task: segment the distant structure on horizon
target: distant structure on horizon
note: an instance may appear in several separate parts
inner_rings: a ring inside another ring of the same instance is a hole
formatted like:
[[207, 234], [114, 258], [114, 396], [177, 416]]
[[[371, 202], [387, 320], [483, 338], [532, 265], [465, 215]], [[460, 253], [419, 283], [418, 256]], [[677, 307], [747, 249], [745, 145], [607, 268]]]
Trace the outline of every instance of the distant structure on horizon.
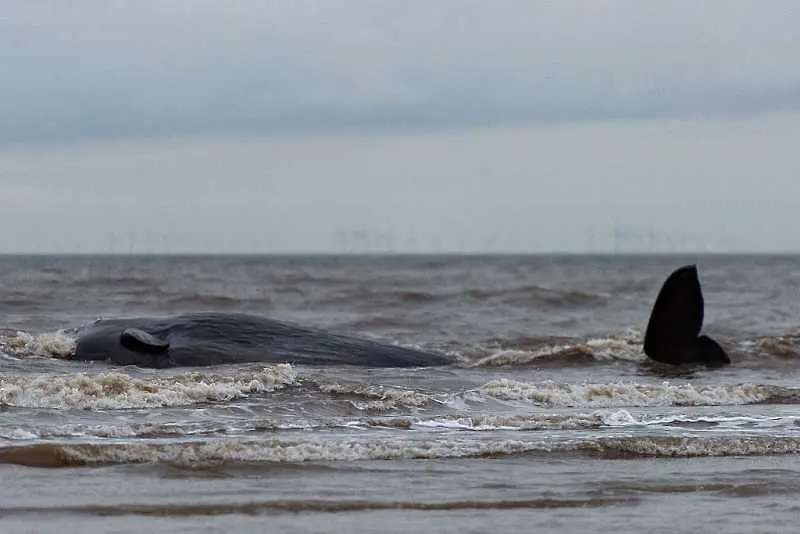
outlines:
[[[549, 250], [540, 240], [537, 244], [535, 228], [522, 242], [519, 235], [508, 236], [498, 231], [487, 231], [481, 235], [465, 232], [443, 235], [435, 231], [426, 232], [422, 235], [409, 234], [400, 236], [393, 233], [367, 228], [343, 228], [332, 230], [326, 239], [321, 239], [318, 244], [327, 241], [328, 246], [315, 252], [326, 252], [352, 254], [439, 253], [577, 253], [602, 254], [695, 253], [722, 252], [729, 249], [722, 240], [712, 241], [695, 233], [676, 231], [668, 232], [613, 222], [610, 228], [588, 228], [576, 237], [565, 241], [563, 250]], [[193, 247], [185, 245], [207, 245], [197, 248], [197, 252], [213, 250], [218, 243], [187, 239], [179, 235], [146, 231], [129, 231], [122, 234], [112, 233], [107, 236], [107, 246], [104, 252], [114, 254], [136, 254], [163, 253]], [[247, 240], [239, 236], [227, 242], [234, 245], [233, 249], [245, 252], [283, 252], [267, 235]]]
[[611, 246], [611, 252], [615, 254], [642, 253], [670, 253], [691, 252], [708, 253], [721, 248], [713, 245], [708, 239], [693, 233], [677, 232], [659, 232], [651, 228], [645, 229], [634, 227], [623, 226], [615, 222], [610, 234]]

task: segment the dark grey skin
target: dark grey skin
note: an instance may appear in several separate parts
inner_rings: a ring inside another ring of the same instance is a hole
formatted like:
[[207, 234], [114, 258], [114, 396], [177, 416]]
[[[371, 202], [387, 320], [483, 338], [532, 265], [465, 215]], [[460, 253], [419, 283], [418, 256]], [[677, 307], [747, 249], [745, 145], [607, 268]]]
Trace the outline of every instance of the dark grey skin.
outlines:
[[722, 367], [730, 364], [731, 360], [722, 346], [712, 338], [701, 333], [704, 320], [704, 299], [696, 265], [692, 264], [677, 269], [670, 274], [662, 285], [652, 309], [646, 330], [644, 342], [644, 353], [651, 359], [668, 365], [703, 364], [709, 367]]
[[347, 365], [371, 367], [426, 367], [452, 364], [453, 360], [443, 355], [396, 346], [359, 338], [335, 334], [321, 330], [247, 314], [207, 312], [166, 317], [103, 319], [79, 329], [76, 347], [70, 359], [80, 361], [107, 361], [115, 364], [154, 368], [205, 366], [254, 362], [303, 364], [316, 366], [331, 365]]

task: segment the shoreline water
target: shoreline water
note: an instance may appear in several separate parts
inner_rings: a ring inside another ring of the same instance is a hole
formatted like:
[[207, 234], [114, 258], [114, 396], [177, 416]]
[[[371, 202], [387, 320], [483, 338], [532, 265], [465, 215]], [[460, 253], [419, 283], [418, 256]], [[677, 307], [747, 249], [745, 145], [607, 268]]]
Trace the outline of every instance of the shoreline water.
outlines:
[[[253, 528], [299, 532], [404, 532], [413, 527], [427, 532], [513, 531], [569, 532], [612, 529], [622, 532], [654, 531], [792, 532], [800, 477], [800, 384], [796, 379], [800, 354], [800, 256], [697, 256], [706, 297], [706, 325], [732, 355], [731, 367], [676, 373], [648, 362], [640, 350], [644, 325], [661, 280], [687, 256], [429, 256], [290, 257], [282, 256], [124, 256], [1, 256], [0, 370], [0, 524], [13, 532], [250, 532]], [[99, 316], [165, 314], [206, 309], [245, 311], [452, 354], [459, 363], [441, 368], [403, 369], [318, 368], [292, 365], [259, 365], [153, 370], [63, 360], [74, 340], [69, 329]]]

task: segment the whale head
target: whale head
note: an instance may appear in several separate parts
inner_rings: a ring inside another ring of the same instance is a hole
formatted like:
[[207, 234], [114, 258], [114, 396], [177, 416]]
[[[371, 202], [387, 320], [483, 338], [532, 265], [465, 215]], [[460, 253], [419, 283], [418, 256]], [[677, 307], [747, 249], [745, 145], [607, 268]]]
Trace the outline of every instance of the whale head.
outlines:
[[[148, 367], [157, 367], [166, 366], [165, 356], [168, 356], [169, 342], [152, 333], [147, 332], [138, 328], [129, 320], [100, 320], [90, 325], [80, 328], [77, 333], [77, 340], [74, 350], [69, 359], [80, 361], [110, 361], [120, 365], [142, 365], [146, 363]], [[163, 361], [164, 365], [159, 364]]]

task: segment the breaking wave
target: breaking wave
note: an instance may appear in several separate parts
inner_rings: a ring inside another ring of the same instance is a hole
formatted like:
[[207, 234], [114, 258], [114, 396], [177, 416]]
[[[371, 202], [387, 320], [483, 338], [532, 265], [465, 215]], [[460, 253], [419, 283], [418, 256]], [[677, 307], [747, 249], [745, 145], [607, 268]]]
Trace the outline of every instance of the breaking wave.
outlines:
[[67, 358], [74, 350], [76, 339], [73, 330], [63, 329], [51, 332], [36, 334], [20, 331], [0, 336], [0, 352], [19, 357], [32, 358]]
[[529, 433], [533, 432], [617, 429], [626, 428], [719, 431], [795, 431], [800, 416], [751, 417], [739, 416], [702, 416], [698, 417], [634, 415], [624, 410], [596, 410], [591, 412], [567, 414], [547, 413], [526, 415], [518, 414], [488, 414], [425, 416], [398, 416], [354, 418], [342, 417], [327, 418], [310, 416], [272, 417], [225, 417], [177, 422], [133, 422], [121, 419], [110, 422], [84, 423], [7, 423], [0, 425], [0, 439], [12, 443], [30, 442], [40, 440], [170, 439], [261, 436], [295, 431], [380, 430], [398, 431], [402, 437], [404, 431], [436, 433], [490, 433], [498, 431]]
[[[29, 421], [23, 424], [16, 423], [0, 425], [0, 439], [12, 442], [39, 440], [82, 439], [86, 438], [115, 439], [152, 439], [223, 436], [270, 433], [297, 430], [373, 429], [414, 430], [433, 430], [440, 429], [476, 432], [489, 432], [497, 430], [522, 431], [591, 429], [646, 424], [636, 419], [625, 410], [568, 415], [552, 414], [524, 415], [492, 415], [413, 417], [406, 416], [353, 418], [341, 417], [336, 418], [304, 417], [279, 418], [275, 417], [222, 418], [218, 420], [184, 421], [180, 423], [169, 422], [133, 423], [123, 420], [101, 423], [37, 423]], [[657, 424], [663, 424], [663, 420], [657, 420]]]
[[472, 365], [480, 367], [509, 367], [545, 363], [558, 363], [565, 364], [598, 361], [622, 360], [636, 362], [646, 361], [640, 340], [633, 338], [634, 334], [629, 334], [618, 338], [606, 338], [592, 339], [582, 342], [560, 344], [542, 343], [541, 346], [530, 348], [504, 348], [492, 351], [489, 355], [478, 358]]
[[325, 440], [292, 440], [274, 439], [260, 440], [226, 439], [180, 442], [88, 443], [40, 443], [0, 447], [0, 463], [52, 468], [122, 464], [164, 464], [204, 468], [210, 465], [239, 464], [324, 462], [349, 462], [371, 460], [406, 460], [456, 458], [497, 458], [523, 454], [575, 454], [608, 459], [623, 458], [647, 458], [741, 456], [762, 456], [800, 453], [800, 437], [777, 436], [707, 436], [624, 436], [562, 441], [540, 440], [419, 439], [415, 440], [404, 439], [382, 440], [371, 439]]
[[550, 407], [589, 407], [593, 408], [671, 406], [712, 406], [758, 404], [787, 404], [800, 402], [800, 389], [769, 385], [750, 384], [734, 385], [701, 385], [664, 383], [652, 385], [624, 383], [595, 384], [591, 383], [573, 384], [549, 381], [534, 383], [502, 378], [487, 382], [471, 393], [508, 401], [522, 401]]
[[231, 376], [213, 373], [193, 372], [163, 376], [137, 377], [121, 372], [82, 373], [57, 375], [33, 374], [0, 375], [0, 406], [35, 408], [119, 409], [183, 406], [208, 402], [228, 401], [254, 394], [274, 391], [296, 382], [296, 373], [290, 364], [279, 364], [254, 372], [240, 372]]
[[307, 397], [331, 403], [337, 402], [365, 413], [431, 407], [460, 409], [490, 401], [530, 404], [555, 408], [585, 408], [589, 409], [668, 406], [727, 406], [757, 404], [800, 404], [800, 388], [758, 384], [692, 384], [687, 382], [643, 384], [633, 382], [573, 383], [552, 381], [532, 382], [503, 378], [490, 380], [475, 388], [463, 390], [423, 391], [411, 388], [359, 381], [346, 381], [317, 376], [298, 376], [297, 370], [289, 364], [277, 364], [248, 370], [208, 370], [162, 374], [109, 370], [105, 367], [98, 367], [99, 372], [60, 373], [0, 373], [0, 407], [80, 409], [89, 410], [174, 407], [233, 401], [290, 387]]

